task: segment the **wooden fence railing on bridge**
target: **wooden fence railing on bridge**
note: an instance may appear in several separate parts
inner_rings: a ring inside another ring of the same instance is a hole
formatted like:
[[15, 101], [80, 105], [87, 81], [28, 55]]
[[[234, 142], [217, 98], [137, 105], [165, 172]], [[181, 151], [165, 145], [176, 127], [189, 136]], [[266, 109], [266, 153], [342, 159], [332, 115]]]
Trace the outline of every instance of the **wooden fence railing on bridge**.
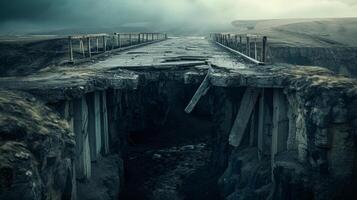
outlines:
[[238, 54], [251, 61], [257, 64], [265, 64], [266, 60], [267, 41], [267, 37], [265, 36], [261, 36], [249, 34], [244, 35], [240, 34], [232, 34], [217, 33], [213, 34], [210, 34], [210, 38], [218, 44], [223, 47]]
[[74, 36], [69, 36], [68, 39], [69, 49], [68, 47], [69, 55], [69, 61], [73, 63], [76, 60], [81, 60], [91, 58], [94, 56], [107, 52], [107, 51], [118, 50], [130, 47], [137, 45], [149, 44], [150, 43], [167, 39], [167, 34], [163, 33], [115, 33], [111, 34], [93, 34]]

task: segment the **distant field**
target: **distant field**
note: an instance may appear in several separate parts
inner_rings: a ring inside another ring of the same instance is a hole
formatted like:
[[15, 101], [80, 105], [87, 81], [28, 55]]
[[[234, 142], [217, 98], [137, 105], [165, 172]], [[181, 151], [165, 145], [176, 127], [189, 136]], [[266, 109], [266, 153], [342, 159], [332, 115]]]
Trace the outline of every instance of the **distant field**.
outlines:
[[268, 36], [270, 42], [276, 45], [304, 47], [357, 47], [357, 18], [335, 18], [331, 19], [283, 19], [261, 20], [239, 20], [232, 22], [232, 23], [236, 30], [235, 32], [243, 33], [260, 34]]

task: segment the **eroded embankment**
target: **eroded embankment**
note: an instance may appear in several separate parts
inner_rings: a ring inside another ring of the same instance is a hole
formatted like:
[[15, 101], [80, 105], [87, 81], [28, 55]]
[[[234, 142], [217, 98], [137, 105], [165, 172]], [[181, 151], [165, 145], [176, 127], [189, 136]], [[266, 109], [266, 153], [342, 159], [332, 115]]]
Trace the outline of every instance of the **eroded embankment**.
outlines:
[[[42, 143], [45, 149], [55, 148], [61, 156], [45, 161], [58, 170], [50, 171], [38, 164], [33, 170], [39, 173], [38, 180], [43, 183], [42, 192], [28, 199], [43, 199], [49, 195], [54, 199], [67, 199], [74, 194], [80, 199], [265, 199], [341, 199], [355, 196], [352, 186], [356, 184], [356, 113], [357, 85], [354, 80], [335, 76], [332, 72], [319, 68], [283, 66], [260, 66], [255, 69], [223, 69], [213, 65], [207, 76], [207, 95], [197, 94], [199, 101], [190, 115], [183, 111], [207, 73], [207, 67], [131, 69], [129, 73], [118, 69], [98, 75], [98, 79], [92, 79], [83, 86], [50, 89], [47, 96], [43, 88], [29, 90], [47, 100], [52, 110], [47, 109], [44, 104], [27, 103], [27, 94], [18, 94], [19, 101], [15, 101], [10, 92], [3, 92], [1, 125], [1, 133], [7, 133], [9, 119], [18, 119], [16, 124], [37, 124], [36, 134], [46, 130], [48, 134], [39, 138], [50, 138], [52, 132], [57, 138], [53, 143]], [[2, 184], [0, 195], [15, 195], [19, 190], [13, 182], [18, 175], [13, 177], [5, 165], [0, 174], [8, 182]], [[73, 151], [73, 146], [67, 145], [58, 146], [56, 142], [65, 136], [56, 128], [66, 127], [73, 132], [76, 143], [74, 156], [64, 153]], [[42, 163], [41, 151], [31, 148], [36, 142], [27, 143], [29, 150], [37, 163]], [[76, 180], [69, 178], [64, 182], [57, 181], [57, 177], [72, 177], [64, 174], [63, 169], [76, 172]], [[30, 126], [25, 129], [11, 129], [13, 133], [34, 133]], [[44, 109], [48, 112], [32, 112], [33, 116], [21, 115], [36, 108]], [[33, 186], [33, 179], [20, 179], [27, 186]], [[65, 161], [76, 164], [67, 168], [61, 167]], [[17, 153], [6, 152], [0, 155], [4, 158]], [[68, 122], [57, 119], [55, 112]], [[17, 136], [1, 141], [17, 140]], [[21, 167], [20, 163], [15, 163], [13, 168]], [[15, 115], [6, 109], [14, 108]], [[50, 115], [54, 118], [40, 117]]]

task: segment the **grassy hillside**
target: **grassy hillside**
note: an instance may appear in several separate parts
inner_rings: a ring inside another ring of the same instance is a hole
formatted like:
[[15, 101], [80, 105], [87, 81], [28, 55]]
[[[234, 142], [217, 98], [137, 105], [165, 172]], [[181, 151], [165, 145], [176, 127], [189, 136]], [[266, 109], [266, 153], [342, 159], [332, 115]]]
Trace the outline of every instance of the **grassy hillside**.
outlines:
[[232, 22], [233, 26], [237, 29], [235, 32], [257, 34], [263, 34], [268, 36], [270, 42], [276, 45], [291, 46], [318, 47], [357, 47], [357, 18], [332, 18], [330, 19], [283, 19], [261, 20], [239, 20]]

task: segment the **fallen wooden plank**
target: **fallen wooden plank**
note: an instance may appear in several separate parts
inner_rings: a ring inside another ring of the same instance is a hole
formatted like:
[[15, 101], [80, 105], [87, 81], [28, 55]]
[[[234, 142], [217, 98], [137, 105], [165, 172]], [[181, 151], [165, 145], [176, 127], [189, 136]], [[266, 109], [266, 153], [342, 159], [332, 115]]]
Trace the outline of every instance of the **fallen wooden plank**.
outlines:
[[206, 94], [211, 86], [211, 84], [209, 78], [210, 71], [209, 70], [205, 78], [194, 95], [185, 109], [186, 114], [187, 113], [191, 113], [192, 111], [195, 107], [203, 95], [204, 96]]
[[261, 92], [261, 90], [256, 88], [252, 88], [248, 87], [245, 92], [242, 99], [238, 113], [230, 133], [229, 140], [230, 145], [237, 147], [240, 145], [242, 140], [249, 120], [256, 103], [257, 100]]

